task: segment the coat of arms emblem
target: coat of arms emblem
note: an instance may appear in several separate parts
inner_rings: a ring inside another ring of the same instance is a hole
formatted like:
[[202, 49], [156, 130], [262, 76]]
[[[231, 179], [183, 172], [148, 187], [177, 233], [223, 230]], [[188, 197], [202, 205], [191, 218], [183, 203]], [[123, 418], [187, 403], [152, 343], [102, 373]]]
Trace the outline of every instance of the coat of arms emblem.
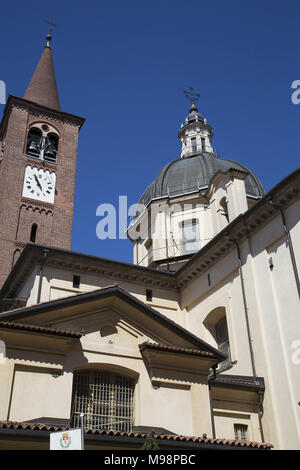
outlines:
[[66, 433], [63, 433], [61, 438], [60, 439], [60, 444], [61, 448], [65, 449], [69, 447], [71, 443], [71, 438], [68, 432], [64, 432]]

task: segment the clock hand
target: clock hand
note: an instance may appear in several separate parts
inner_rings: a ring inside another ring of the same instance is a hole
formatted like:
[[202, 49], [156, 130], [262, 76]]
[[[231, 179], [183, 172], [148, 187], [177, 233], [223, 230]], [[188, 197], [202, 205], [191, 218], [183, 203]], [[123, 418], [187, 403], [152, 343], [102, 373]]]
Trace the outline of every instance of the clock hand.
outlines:
[[39, 187], [42, 192], [42, 188], [40, 183], [35, 173], [34, 176], [38, 186], [39, 186]]

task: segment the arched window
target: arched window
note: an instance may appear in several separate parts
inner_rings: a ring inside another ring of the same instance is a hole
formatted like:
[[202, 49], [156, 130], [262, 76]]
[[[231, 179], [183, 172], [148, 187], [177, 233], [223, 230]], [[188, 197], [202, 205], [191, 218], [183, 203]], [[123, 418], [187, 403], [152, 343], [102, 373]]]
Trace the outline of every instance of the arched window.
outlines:
[[219, 351], [226, 355], [226, 359], [219, 364], [219, 368], [226, 366], [231, 363], [231, 356], [229, 338], [226, 315], [226, 311], [224, 307], [217, 307], [208, 314], [204, 322], [204, 324], [211, 334], [214, 340]]
[[71, 422], [73, 427], [80, 427], [80, 414], [85, 413], [84, 423], [85, 427], [92, 429], [97, 429], [125, 431], [132, 432], [133, 420], [134, 390], [135, 384], [135, 380], [129, 377], [103, 370], [99, 370], [89, 369], [89, 370], [74, 371], [72, 401], [72, 411]]
[[215, 337], [219, 351], [220, 351], [228, 357], [220, 364], [223, 366], [229, 363], [230, 363], [231, 359], [230, 354], [230, 349], [228, 331], [226, 317], [222, 317], [215, 326]]
[[29, 130], [26, 149], [26, 154], [33, 157], [53, 163], [56, 163], [57, 159], [58, 146], [59, 138], [58, 134], [49, 126], [41, 123], [37, 124]]
[[37, 157], [39, 158], [40, 157], [42, 142], [42, 132], [40, 129], [36, 128], [31, 128], [28, 134], [26, 153], [31, 156]]
[[45, 143], [44, 156], [44, 160], [55, 163], [57, 158], [58, 141], [58, 137], [57, 135], [53, 133], [49, 133], [46, 137]]
[[30, 242], [34, 243], [36, 242], [37, 226], [38, 228], [37, 224], [32, 224], [30, 238]]
[[220, 201], [221, 210], [221, 214], [225, 216], [227, 221], [228, 222], [229, 222], [228, 205], [226, 197], [223, 197]]

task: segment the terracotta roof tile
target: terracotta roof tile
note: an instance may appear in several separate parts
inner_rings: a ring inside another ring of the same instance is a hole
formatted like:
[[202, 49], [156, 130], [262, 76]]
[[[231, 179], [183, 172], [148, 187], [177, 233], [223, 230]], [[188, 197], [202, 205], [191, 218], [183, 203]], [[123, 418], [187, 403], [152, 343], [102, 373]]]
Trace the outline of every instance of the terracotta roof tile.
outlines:
[[59, 336], [63, 336], [75, 338], [79, 338], [83, 335], [79, 332], [68, 330], [62, 330], [54, 328], [48, 327], [44, 327], [35, 325], [31, 325], [20, 323], [4, 321], [0, 321], [0, 329], [14, 329], [22, 331], [27, 331], [39, 333], [43, 334], [47, 334]]
[[214, 354], [210, 352], [197, 349], [166, 345], [162, 343], [161, 343], [142, 342], [139, 346], [140, 350], [142, 351], [146, 349], [153, 349], [161, 351], [165, 351], [185, 354], [206, 357], [211, 358], [215, 358]]
[[[19, 306], [15, 308], [3, 311], [0, 312], [0, 317], [1, 319], [1, 315], [8, 313], [10, 314], [16, 312], [23, 311], [24, 309], [28, 309], [49, 304], [56, 301], [57, 300], [61, 300], [61, 301], [69, 299], [73, 297], [77, 297], [83, 295], [84, 295], [90, 292], [96, 292], [114, 287], [118, 287], [118, 285], [116, 284], [110, 284], [105, 286], [99, 287], [97, 289], [85, 292], [73, 292], [73, 294], [60, 297], [57, 299], [47, 300], [42, 302], [30, 304], [27, 308], [27, 306]], [[5, 299], [6, 302], [11, 300], [12, 301], [16, 300], [14, 299]], [[2, 300], [4, 299], [0, 299], [0, 303]]]
[[[193, 436], [186, 436], [173, 434], [169, 435], [158, 434], [152, 433], [153, 439], [162, 440], [186, 442], [191, 442], [201, 444], [210, 444], [218, 446], [246, 447], [260, 449], [270, 449], [274, 446], [268, 443], [246, 441], [242, 441], [219, 438], [209, 438]], [[20, 422], [0, 421], [0, 429], [31, 430], [46, 431], [51, 432], [62, 431], [67, 429], [66, 427], [50, 425], [46, 425], [42, 423], [30, 423]], [[107, 436], [137, 438], [145, 439], [148, 434], [139, 432], [128, 432], [111, 430], [91, 429], [85, 429], [85, 434], [90, 434], [102, 436]]]

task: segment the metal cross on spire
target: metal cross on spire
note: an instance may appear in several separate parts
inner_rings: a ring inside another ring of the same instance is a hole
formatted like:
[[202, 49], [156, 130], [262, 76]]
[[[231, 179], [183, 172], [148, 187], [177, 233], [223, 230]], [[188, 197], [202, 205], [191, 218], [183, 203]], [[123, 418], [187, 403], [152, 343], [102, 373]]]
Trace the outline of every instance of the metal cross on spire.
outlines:
[[50, 21], [46, 20], [43, 21], [49, 25], [48, 33], [46, 37], [47, 41], [46, 47], [49, 47], [50, 49], [50, 41], [52, 40], [52, 36], [51, 34], [53, 25], [54, 26], [56, 26], [57, 25], [53, 23], [51, 18], [50, 17]]
[[49, 21], [47, 20], [45, 20], [43, 21], [49, 25], [48, 35], [50, 35], [51, 37], [52, 27], [57, 25], [52, 22], [52, 18], [51, 17]]
[[189, 91], [184, 90], [184, 93], [186, 97], [191, 103], [192, 106], [199, 98], [201, 94], [195, 93], [193, 87], [189, 87]]

